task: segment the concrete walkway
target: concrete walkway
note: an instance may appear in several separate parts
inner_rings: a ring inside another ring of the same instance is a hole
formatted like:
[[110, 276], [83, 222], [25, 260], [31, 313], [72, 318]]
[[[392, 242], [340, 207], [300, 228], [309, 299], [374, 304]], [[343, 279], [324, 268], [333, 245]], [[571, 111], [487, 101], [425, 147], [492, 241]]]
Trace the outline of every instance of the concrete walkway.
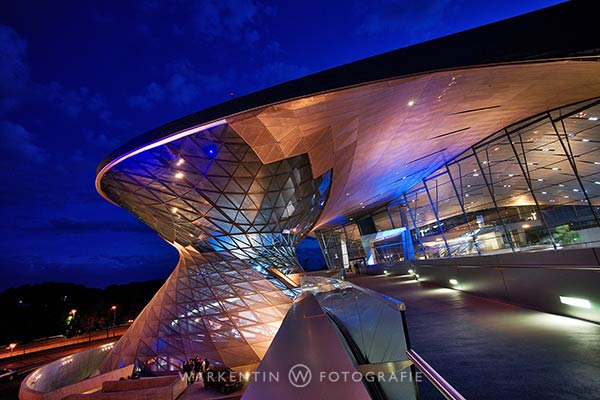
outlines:
[[188, 386], [188, 388], [176, 399], [178, 400], [235, 400], [240, 399], [244, 392], [243, 388], [240, 390], [230, 393], [226, 394], [222, 394], [215, 390], [211, 389], [205, 389], [201, 382], [197, 382]]
[[[600, 399], [600, 325], [522, 308], [448, 289], [440, 288], [417, 282], [410, 276], [362, 276], [349, 278], [352, 283], [381, 292], [405, 302], [407, 307], [406, 315], [412, 347], [434, 368], [468, 399], [554, 399], [567, 400]], [[442, 398], [428, 383], [421, 386], [422, 398], [426, 400]]]

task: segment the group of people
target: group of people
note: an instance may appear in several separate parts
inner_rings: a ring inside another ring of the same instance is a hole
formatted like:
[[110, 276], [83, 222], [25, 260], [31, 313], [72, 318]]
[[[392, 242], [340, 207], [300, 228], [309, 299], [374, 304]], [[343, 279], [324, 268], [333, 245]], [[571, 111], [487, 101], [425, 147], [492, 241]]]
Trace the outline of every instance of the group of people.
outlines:
[[197, 355], [195, 358], [191, 358], [183, 364], [183, 370], [188, 380], [188, 384], [196, 382], [200, 379], [200, 374], [202, 377], [202, 381], [205, 382], [206, 380], [206, 375], [210, 365], [209, 359], [205, 358], [203, 359]]

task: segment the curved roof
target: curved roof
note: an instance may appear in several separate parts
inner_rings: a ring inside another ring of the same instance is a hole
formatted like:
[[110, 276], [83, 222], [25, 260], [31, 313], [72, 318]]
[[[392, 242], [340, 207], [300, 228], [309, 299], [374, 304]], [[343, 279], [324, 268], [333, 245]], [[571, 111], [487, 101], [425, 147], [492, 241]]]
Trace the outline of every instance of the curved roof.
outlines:
[[164, 143], [203, 129], [216, 123], [227, 123], [252, 147], [264, 164], [308, 152], [314, 177], [333, 169], [331, 194], [318, 224], [323, 225], [346, 213], [377, 206], [391, 200], [470, 146], [506, 126], [537, 113], [600, 95], [600, 64], [595, 57], [585, 57], [600, 53], [600, 27], [592, 21], [593, 12], [580, 2], [572, 2], [335, 68], [233, 100], [177, 120], [136, 138], [107, 157], [99, 166], [96, 185], [101, 195], [100, 182], [104, 173], [118, 162], [159, 142]]

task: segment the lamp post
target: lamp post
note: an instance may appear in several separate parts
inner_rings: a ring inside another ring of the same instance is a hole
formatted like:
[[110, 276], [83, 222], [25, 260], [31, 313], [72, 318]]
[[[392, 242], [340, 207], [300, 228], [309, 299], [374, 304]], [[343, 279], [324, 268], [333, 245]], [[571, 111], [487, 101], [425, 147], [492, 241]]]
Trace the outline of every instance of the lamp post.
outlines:
[[70, 338], [75, 335], [75, 318], [77, 311], [76, 309], [72, 309], [69, 313], [69, 316], [72, 318], [69, 320], [67, 320], [68, 324], [67, 329], [67, 337]]
[[9, 350], [10, 348], [11, 356], [12, 358], [14, 348], [18, 345], [15, 343], [10, 343], [8, 347]]
[[113, 336], [116, 336], [116, 314], [117, 306], [115, 305], [114, 304], [111, 308], [111, 309], [113, 312]]

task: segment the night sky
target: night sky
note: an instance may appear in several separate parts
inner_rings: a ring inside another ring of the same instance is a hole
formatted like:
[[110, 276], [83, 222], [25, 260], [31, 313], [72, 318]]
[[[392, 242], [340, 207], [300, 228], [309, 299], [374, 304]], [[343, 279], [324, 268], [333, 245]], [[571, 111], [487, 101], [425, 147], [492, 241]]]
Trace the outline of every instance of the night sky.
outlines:
[[[207, 1], [57, 2], [10, 1], [0, 5], [0, 182], [1, 206], [0, 289], [45, 281], [75, 282], [95, 287], [167, 277], [178, 260], [174, 249], [133, 216], [102, 199], [94, 189], [95, 168], [104, 156], [133, 137], [172, 120], [226, 100], [299, 77], [384, 52], [549, 6], [558, 2], [545, 0], [491, 1], [460, 0], [402, 1], [301, 1], [211, 0]], [[308, 256], [303, 253], [298, 256], [302, 262]]]

